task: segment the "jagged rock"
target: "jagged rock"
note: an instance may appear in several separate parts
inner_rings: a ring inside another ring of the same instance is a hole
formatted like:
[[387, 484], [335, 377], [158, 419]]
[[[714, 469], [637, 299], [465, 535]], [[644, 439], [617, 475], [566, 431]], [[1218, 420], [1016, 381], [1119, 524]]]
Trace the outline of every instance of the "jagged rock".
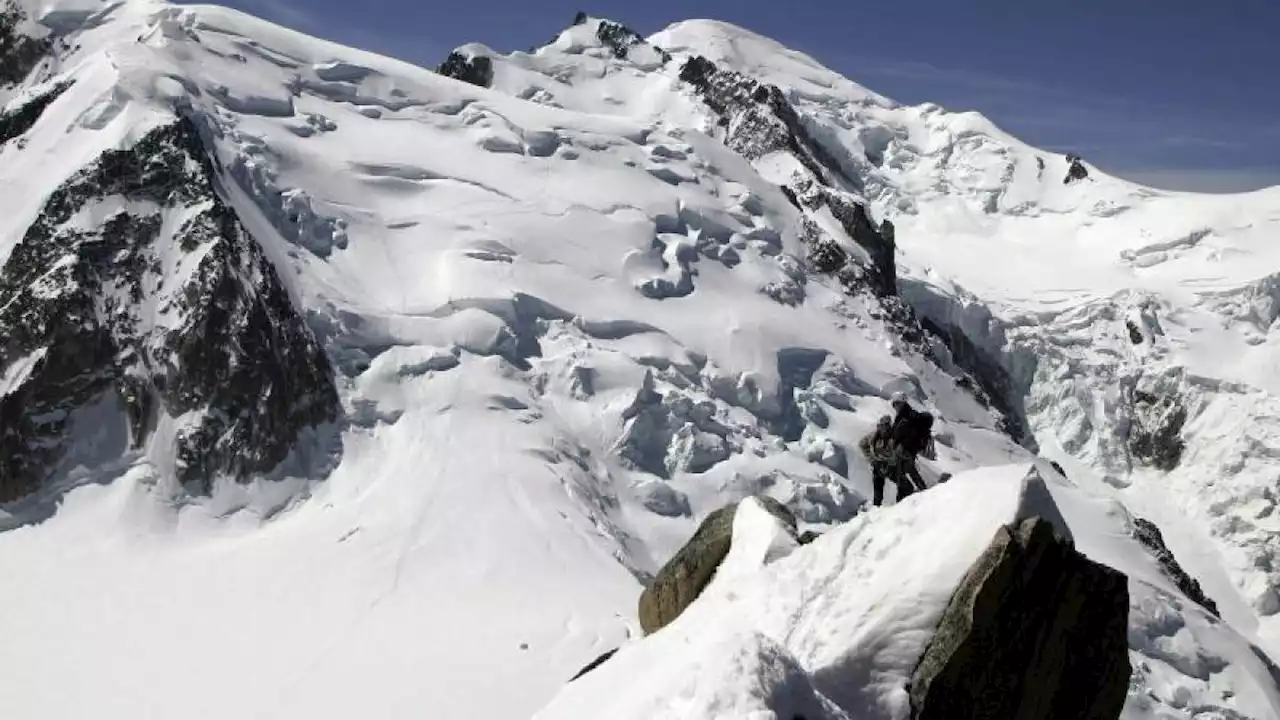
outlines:
[[0, 113], [0, 146], [24, 134], [33, 127], [46, 108], [72, 86], [71, 80], [57, 84], [9, 112]]
[[483, 56], [469, 56], [454, 50], [438, 68], [436, 72], [441, 75], [482, 87], [490, 87], [493, 81], [493, 64], [490, 58]]
[[[56, 190], [9, 257], [0, 274], [0, 374], [21, 362], [31, 361], [23, 377], [0, 402], [0, 503], [34, 492], [55, 470], [65, 451], [66, 432], [77, 411], [114, 396], [128, 422], [135, 446], [148, 434], [159, 411], [178, 419], [174, 451], [179, 479], [203, 489], [214, 476], [223, 473], [242, 479], [278, 466], [303, 430], [336, 418], [339, 400], [325, 355], [294, 308], [271, 262], [215, 190], [215, 171], [193, 123], [185, 118], [150, 132], [129, 149], [108, 151]], [[160, 258], [169, 245], [201, 254], [184, 277], [162, 278]], [[73, 221], [85, 206], [99, 203], [118, 209], [97, 226], [80, 227]], [[165, 216], [188, 216], [181, 227], [166, 229]]]
[[[664, 565], [652, 582], [643, 592], [639, 601], [639, 617], [642, 628], [646, 634], [651, 634], [670, 623], [701, 594], [730, 550], [734, 517], [740, 503], [734, 503], [714, 511], [705, 518], [688, 542]], [[756, 496], [762, 507], [779, 519], [795, 537], [796, 520], [789, 510], [779, 502], [766, 496]]]
[[1067, 155], [1068, 171], [1067, 175], [1064, 179], [1064, 185], [1087, 178], [1089, 174], [1080, 156], [1072, 154]]
[[720, 117], [719, 126], [726, 128], [724, 141], [729, 147], [751, 161], [775, 151], [789, 151], [818, 179], [828, 183], [838, 177], [857, 187], [856, 179], [845, 176], [840, 165], [811, 135], [782, 91], [775, 86], [762, 84], [740, 73], [719, 68], [704, 56], [692, 56], [681, 66], [680, 79], [694, 87], [704, 102]]
[[842, 268], [848, 261], [848, 254], [837, 244], [829, 238], [824, 237], [810, 245], [809, 258], [815, 269], [823, 273], [833, 273]]
[[621, 59], [626, 59], [630, 47], [644, 42], [643, 38], [635, 31], [621, 24], [601, 19], [596, 33], [599, 40], [612, 51], [615, 56]]
[[1134, 458], [1160, 470], [1171, 471], [1179, 465], [1187, 443], [1181, 438], [1181, 431], [1187, 419], [1187, 411], [1178, 397], [1174, 393], [1158, 394], [1136, 389], [1133, 393], [1133, 415], [1128, 431], [1128, 447]]
[[1054, 532], [1051, 522], [1037, 517], [998, 529], [992, 542], [960, 581], [929, 645], [912, 675], [909, 688], [913, 720], [1095, 720], [1116, 720], [1124, 704], [1131, 672], [1128, 656], [1127, 625], [1129, 606], [1127, 579], [1122, 573], [1088, 560]]
[[811, 530], [807, 530], [798, 536], [797, 541], [800, 545], [805, 545], [809, 544], [820, 537], [820, 533]]
[[603, 664], [622, 648], [615, 648], [604, 653], [589, 663], [577, 672], [574, 676], [570, 678], [569, 682], [575, 681]]
[[0, 88], [12, 86], [24, 80], [35, 66], [38, 65], [50, 48], [50, 42], [46, 39], [33, 38], [19, 32], [19, 25], [27, 19], [20, 6], [11, 0], [7, 0], [0, 8]]
[[962, 370], [971, 376], [976, 385], [970, 383], [970, 387], [983, 404], [995, 407], [1002, 415], [1001, 428], [1026, 448], [1038, 453], [1038, 447], [1026, 416], [1023, 395], [1016, 387], [1013, 379], [1003, 365], [971, 340], [962, 329], [951, 325], [945, 325], [923, 316], [919, 321], [924, 328], [942, 340], [951, 354], [951, 360]]
[[1151, 551], [1165, 572], [1186, 596], [1196, 602], [1214, 615], [1220, 615], [1215, 602], [1204, 594], [1199, 582], [1188, 574], [1180, 565], [1165, 543], [1161, 532], [1155, 524], [1142, 518], [1135, 518], [1133, 522], [1133, 535], [1137, 540]]
[[848, 174], [840, 163], [813, 137], [784, 93], [776, 86], [761, 83], [738, 73], [720, 68], [703, 56], [692, 56], [681, 68], [680, 79], [694, 87], [703, 100], [719, 117], [726, 145], [749, 160], [754, 160], [774, 152], [790, 152], [813, 176], [796, 186], [783, 188], [788, 200], [799, 209], [827, 206], [851, 239], [866, 251], [870, 261], [865, 268], [848, 264], [848, 253], [806, 218], [806, 236], [811, 260], [819, 272], [836, 273], [848, 292], [855, 293], [865, 287], [881, 298], [896, 295], [896, 278], [894, 226], [887, 222], [879, 228], [872, 223], [863, 205], [835, 187], [860, 187], [859, 179]]
[[823, 201], [851, 238], [868, 252], [871, 262], [868, 275], [870, 287], [877, 296], [892, 296], [897, 294], [897, 284], [893, 225], [889, 223], [877, 229], [868, 216], [865, 207], [831, 191], [824, 191], [822, 195]]

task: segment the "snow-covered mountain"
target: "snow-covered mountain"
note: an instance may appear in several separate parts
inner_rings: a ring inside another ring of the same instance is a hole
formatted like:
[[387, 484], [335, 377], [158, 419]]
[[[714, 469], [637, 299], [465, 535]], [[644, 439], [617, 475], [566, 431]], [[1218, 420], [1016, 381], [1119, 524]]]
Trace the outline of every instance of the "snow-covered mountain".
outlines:
[[[825, 538], [758, 572], [725, 580], [671, 629], [635, 643], [551, 705], [548, 718], [620, 698], [615, 686], [681, 642], [711, 654], [765, 637], [799, 675], [821, 671], [889, 624], [818, 649], [771, 614], [804, 600], [794, 589], [868, 562], [869, 592], [830, 598], [843, 611], [899, 600], [903, 586], [943, 595], [996, 524], [1015, 519], [1026, 467], [1037, 465], [1082, 553], [1129, 576], [1131, 684], [1124, 717], [1280, 717], [1271, 657], [1280, 657], [1275, 478], [1280, 466], [1272, 367], [1278, 259], [1265, 243], [1280, 229], [1280, 190], [1216, 197], [1150, 191], [1016, 141], [979, 115], [894, 103], [761, 36], [710, 20], [679, 23], [645, 40], [620, 24], [582, 16], [545, 47], [509, 55], [468, 44], [433, 71], [308, 37], [227, 9], [132, 0], [7, 0], [0, 18], [0, 504], [0, 705], [19, 718], [106, 717], [529, 717], [584, 663], [635, 635], [639, 590], [711, 510], [754, 493], [776, 497]], [[890, 509], [864, 512], [870, 472], [855, 448], [898, 390], [937, 415], [938, 456], [923, 472], [958, 480]], [[912, 566], [876, 549], [917, 532], [938, 565]], [[885, 700], [825, 709], [888, 718], [905, 712], [887, 669]], [[1177, 563], [1157, 563], [1142, 518], [1156, 524]], [[1196, 578], [1222, 618], [1201, 607], [1170, 566]], [[739, 581], [759, 612], [715, 605]], [[698, 710], [743, 718], [731, 703]], [[914, 566], [937, 583], [897, 577]], [[634, 704], [615, 712], [668, 712]]]

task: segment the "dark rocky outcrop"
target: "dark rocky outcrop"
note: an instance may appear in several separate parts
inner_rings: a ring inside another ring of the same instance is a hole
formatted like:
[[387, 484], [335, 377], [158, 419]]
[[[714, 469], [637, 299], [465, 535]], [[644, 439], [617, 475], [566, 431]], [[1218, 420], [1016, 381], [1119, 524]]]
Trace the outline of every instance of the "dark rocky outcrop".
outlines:
[[963, 330], [950, 324], [943, 324], [923, 316], [920, 320], [923, 327], [941, 340], [950, 352], [952, 362], [973, 379], [967, 383], [967, 388], [985, 405], [993, 407], [1001, 413], [1000, 428], [1022, 445], [1033, 452], [1038, 452], [1038, 445], [1031, 430], [1024, 402], [1025, 392], [1018, 389], [1012, 377], [1001, 362], [973, 342]]
[[1080, 156], [1073, 154], [1067, 155], [1068, 171], [1063, 184], [1068, 184], [1085, 179], [1090, 175]]
[[601, 20], [596, 31], [597, 37], [615, 56], [621, 59], [627, 58], [629, 49], [633, 46], [644, 43], [644, 39], [634, 30], [621, 24], [606, 20]]
[[1127, 634], [1129, 606], [1127, 579], [1122, 573], [1090, 561], [1054, 533], [1052, 523], [1037, 517], [998, 530], [991, 544], [963, 577], [909, 683], [912, 717], [916, 720], [1116, 720], [1123, 707], [1130, 679]]
[[718, 116], [725, 144], [750, 161], [775, 152], [789, 152], [811, 175], [782, 188], [788, 199], [797, 209], [815, 211], [827, 207], [851, 240], [866, 251], [868, 262], [850, 262], [849, 254], [838, 242], [810, 222], [805, 233], [811, 261], [817, 271], [836, 276], [850, 294], [868, 290], [882, 299], [896, 295], [896, 279], [894, 227], [887, 222], [878, 227], [871, 221], [865, 206], [846, 191], [860, 187], [859, 179], [847, 173], [841, 163], [814, 137], [784, 92], [774, 85], [760, 83], [740, 73], [720, 68], [703, 56], [690, 57], [681, 68], [680, 79], [694, 87], [705, 104]]
[[492, 84], [494, 74], [492, 60], [484, 56], [469, 56], [454, 50], [437, 69], [438, 74], [481, 87], [489, 88]]
[[1161, 532], [1155, 524], [1142, 518], [1135, 518], [1133, 522], [1133, 535], [1138, 541], [1152, 552], [1163, 570], [1174, 582], [1182, 593], [1216, 616], [1220, 615], [1215, 602], [1204, 594], [1199, 582], [1193, 578], [1183, 569], [1165, 543]]
[[820, 533], [811, 530], [807, 530], [798, 536], [797, 541], [800, 545], [805, 545], [809, 544], [820, 537]]
[[45, 56], [51, 46], [49, 40], [30, 37], [20, 32], [20, 25], [27, 19], [22, 10], [13, 0], [6, 0], [0, 7], [0, 88], [10, 87], [23, 81]]
[[603, 664], [619, 651], [622, 648], [615, 648], [604, 653], [589, 663], [577, 672], [574, 676], [570, 678], [569, 682], [572, 682], [580, 678]]
[[1133, 458], [1138, 461], [1167, 472], [1177, 468], [1187, 445], [1180, 435], [1188, 416], [1187, 410], [1176, 394], [1134, 390], [1132, 402], [1133, 415], [1128, 427], [1128, 447]]
[[837, 275], [848, 290], [852, 292], [865, 287], [878, 297], [891, 297], [897, 295], [897, 285], [894, 236], [894, 227], [889, 220], [877, 227], [870, 218], [864, 205], [851, 199], [846, 195], [809, 181], [798, 188], [797, 199], [802, 206], [814, 211], [826, 207], [851, 239], [868, 254], [868, 264], [848, 263], [848, 255], [826, 235], [820, 235], [810, 244], [810, 259], [821, 272]]
[[10, 111], [0, 113], [0, 146], [24, 134], [33, 127], [46, 108], [71, 87], [72, 82], [68, 81], [57, 84]]
[[[132, 444], [140, 447], [160, 413], [184, 418], [174, 442], [178, 477], [200, 491], [218, 473], [243, 478], [272, 469], [284, 459], [303, 430], [337, 418], [337, 395], [328, 361], [291, 302], [274, 266], [214, 189], [216, 173], [193, 122], [184, 118], [149, 133], [129, 149], [107, 151], [56, 190], [0, 270], [0, 373], [22, 366], [22, 378], [0, 402], [0, 503], [31, 494], [59, 468], [73, 420], [81, 409], [113, 400], [127, 420]], [[100, 225], [85, 227], [74, 222], [83, 207], [97, 204], [115, 209]], [[181, 273], [164, 271], [164, 259], [176, 253], [192, 255]], [[177, 229], [165, 220], [181, 216], [188, 218]]]
[[[639, 601], [639, 617], [642, 628], [646, 634], [652, 634], [676, 619], [701, 593], [710, 582], [719, 566], [730, 551], [734, 516], [740, 503], [733, 503], [711, 513], [704, 519], [688, 542], [664, 565], [652, 582], [643, 592]], [[782, 522], [795, 534], [796, 520], [790, 511], [779, 502], [766, 496], [755, 496], [761, 505]]]
[[840, 164], [816, 141], [805, 127], [799, 115], [779, 87], [760, 83], [742, 74], [720, 68], [704, 56], [692, 56], [681, 68], [680, 79], [693, 86], [707, 106], [720, 117], [719, 123], [725, 130], [724, 140], [727, 146], [752, 161], [776, 151], [789, 151], [817, 178], [829, 186], [836, 186], [846, 183], [856, 187], [857, 181], [844, 174]]
[[1130, 320], [1126, 320], [1125, 323], [1129, 338], [1133, 345], [1138, 345], [1144, 343], [1144, 337], [1137, 325]]

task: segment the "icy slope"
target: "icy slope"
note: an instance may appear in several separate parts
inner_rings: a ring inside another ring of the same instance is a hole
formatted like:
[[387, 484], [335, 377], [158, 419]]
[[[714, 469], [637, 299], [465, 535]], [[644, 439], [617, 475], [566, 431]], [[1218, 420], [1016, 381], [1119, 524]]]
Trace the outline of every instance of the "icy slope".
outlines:
[[[1216, 717], [1272, 718], [1280, 714], [1280, 694], [1266, 663], [1244, 639], [1180, 595], [1141, 546], [1129, 537], [1130, 518], [1119, 506], [1097, 500], [1063, 483], [1048, 470], [1020, 464], [965, 472], [948, 483], [896, 506], [870, 512], [754, 572], [723, 572], [674, 623], [650, 637], [626, 645], [608, 662], [567, 686], [536, 718], [742, 718], [747, 717], [906, 718], [909, 711], [906, 684], [958, 581], [1001, 525], [1037, 514], [1059, 524], [1088, 558], [1123, 571], [1130, 579], [1129, 653], [1135, 676], [1121, 718]], [[765, 540], [759, 527], [735, 518], [735, 546]]]
[[[5, 407], [30, 426], [2, 455], [30, 470], [4, 507], [0, 573], [18, 579], [1, 597], [5, 709], [20, 717], [151, 716], [182, 707], [184, 718], [260, 714], [291, 717], [528, 716], [581, 664], [629, 634], [640, 585], [711, 507], [766, 490], [818, 526], [848, 519], [870, 491], [868, 470], [853, 448], [899, 388], [939, 414], [940, 455], [929, 476], [1026, 455], [998, 431], [994, 415], [910, 341], [879, 299], [807, 267], [808, 245], [829, 231], [810, 227], [782, 189], [714, 137], [644, 119], [536, 104], [314, 39], [224, 9], [130, 2], [43, 16], [60, 34], [5, 105], [6, 118], [25, 118], [0, 149], [0, 257], [13, 292], [54, 300], [29, 252], [86, 280], [52, 287], [72, 291], [87, 324], [57, 324], [62, 305], [48, 304], [49, 334], [28, 339], [15, 322], [3, 327]], [[102, 243], [112, 217], [157, 217], [158, 234], [125, 249]], [[176, 183], [149, 174], [166, 156], [148, 137], [176, 136], [189, 176]], [[228, 253], [207, 297], [187, 291], [209, 247]], [[190, 348], [227, 351], [226, 356], [168, 361], [156, 348], [184, 338], [173, 329], [192, 328]], [[317, 415], [271, 404], [324, 390], [329, 381], [338, 405]], [[220, 206], [234, 211], [204, 245], [187, 219]], [[78, 356], [70, 328], [89, 328], [111, 363]], [[115, 277], [123, 249], [140, 255], [137, 291]], [[310, 347], [323, 348], [332, 379], [306, 379]], [[287, 339], [248, 342], [259, 328], [288, 329]], [[272, 452], [250, 465], [222, 448]], [[251, 434], [191, 433], [220, 422]], [[205, 395], [177, 392], [189, 380], [209, 383]], [[92, 193], [64, 192], [89, 177]], [[669, 100], [702, 110], [681, 92]]]
[[688, 21], [649, 38], [675, 55], [698, 54], [778, 85], [801, 114], [810, 132], [859, 184], [879, 220], [893, 220], [898, 238], [901, 294], [946, 339], [957, 359], [1052, 457], [1079, 460], [1078, 471], [1110, 479], [1096, 490], [1118, 493], [1127, 502], [1175, 527], [1177, 551], [1192, 558], [1200, 575], [1229, 575], [1223, 595], [1241, 594], [1250, 607], [1233, 618], [1244, 626], [1260, 623], [1273, 648], [1280, 638], [1274, 619], [1280, 610], [1274, 487], [1277, 466], [1275, 351], [1277, 236], [1280, 232], [1280, 188], [1224, 197], [1154, 191], [1085, 168], [1088, 176], [1073, 180], [1069, 158], [1028, 147], [974, 113], [950, 113], [931, 105], [904, 107], [870, 96], [812, 60], [738, 28], [710, 21]]

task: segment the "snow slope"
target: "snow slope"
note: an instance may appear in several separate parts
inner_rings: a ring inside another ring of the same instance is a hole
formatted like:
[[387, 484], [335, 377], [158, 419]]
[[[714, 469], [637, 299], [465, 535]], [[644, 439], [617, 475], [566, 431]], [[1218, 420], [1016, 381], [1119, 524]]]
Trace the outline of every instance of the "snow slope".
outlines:
[[195, 119], [221, 167], [220, 189], [269, 258], [335, 365], [344, 414], [338, 446], [306, 451], [337, 454], [333, 472], [216, 483], [207, 499], [176, 483], [163, 435], [139, 450], [73, 466], [40, 494], [9, 506], [0, 546], [0, 573], [23, 580], [4, 593], [3, 704], [18, 716], [153, 715], [180, 705], [188, 718], [261, 714], [315, 717], [436, 714], [501, 719], [531, 713], [581, 663], [632, 633], [638, 582], [684, 540], [696, 517], [732, 498], [767, 489], [820, 525], [849, 518], [870, 489], [867, 469], [851, 448], [899, 388], [939, 407], [954, 447], [943, 448], [939, 470], [971, 466], [1021, 452], [994, 429], [995, 419], [947, 375], [903, 346], [869, 297], [848, 297], [833, 283], [803, 270], [796, 212], [746, 161], [706, 135], [660, 128], [642, 120], [552, 108], [461, 84], [401, 63], [327, 44], [225, 9], [132, 2], [107, 6], [79, 26], [67, 52], [33, 81], [75, 80], [21, 140], [3, 147], [3, 258], [8, 256], [57, 184], [107, 148], [126, 146], [180, 112]]
[[[108, 423], [80, 423], [81, 451], [36, 494], [0, 509], [0, 575], [21, 579], [0, 593], [0, 704], [17, 717], [154, 716], [182, 708], [183, 717], [528, 717], [582, 664], [632, 635], [640, 584], [689, 536], [699, 517], [731, 500], [764, 491], [789, 504], [805, 526], [828, 527], [851, 519], [870, 492], [869, 471], [855, 447], [898, 389], [938, 415], [939, 457], [924, 468], [927, 476], [1029, 459], [936, 341], [911, 341], [891, 301], [847, 289], [805, 261], [815, 232], [859, 254], [830, 212], [794, 205], [779, 185], [814, 176], [794, 154], [777, 150], [749, 158], [728, 148], [717, 116], [679, 76], [691, 51], [784, 88], [804, 127], [829, 152], [833, 197], [864, 199], [897, 224], [909, 298], [928, 313], [1019, 307], [1012, 295], [970, 301], [957, 287], [1000, 282], [945, 242], [988, 217], [1011, 245], [1033, 221], [1068, 230], [1106, 219], [1096, 204], [1171, 198], [1109, 179], [1062, 187], [1065, 160], [1021, 146], [978, 117], [896, 105], [767, 40], [716, 22], [681, 23], [640, 44], [619, 57], [590, 18], [533, 52], [502, 57], [479, 45], [464, 50], [494, 58], [493, 88], [477, 88], [397, 61], [334, 45], [222, 8], [131, 0], [115, 3], [22, 0], [22, 7], [61, 39], [26, 81], [0, 95], [10, 111], [58, 81], [75, 80], [21, 137], [0, 147], [0, 261], [7, 261], [58, 186], [108, 149], [125, 148], [180, 115], [193, 121], [218, 167], [217, 189], [276, 269], [291, 302], [333, 364], [341, 411], [335, 439], [303, 438], [288, 463], [243, 485], [222, 477], [207, 496], [176, 481], [171, 437], [159, 430], [139, 449], [95, 434]], [[1187, 494], [1159, 507], [1137, 479], [1121, 498], [1155, 514], [1189, 569], [1202, 578], [1241, 548], [1239, 529], [1224, 529], [1212, 550], [1190, 553], [1206, 524], [1182, 521], [1203, 489], [1187, 472]], [[1259, 627], [1242, 559], [1205, 582], [1244, 638]], [[1236, 707], [1187, 679], [1204, 673], [1175, 663], [1154, 668], [1137, 686]], [[1093, 494], [1114, 490], [1089, 476], [1113, 472], [1100, 459], [1077, 452], [1086, 464], [1069, 470]], [[5, 358], [4, 393], [21, 384], [40, 357]], [[1048, 409], [1029, 418], [1045, 445], [1068, 424]], [[1207, 683], [1253, 670], [1234, 655]], [[1270, 194], [1239, 209], [1261, 224]], [[804, 674], [765, 647], [769, 667]], [[1232, 679], [1242, 711], [1261, 707]], [[889, 514], [855, 517], [846, 534]], [[1050, 168], [1029, 181], [1037, 156]], [[1149, 612], [1169, 611], [1161, 595]]]
[[[1247, 605], [1232, 618], [1245, 627], [1258, 626], [1273, 648], [1280, 647], [1277, 553], [1274, 482], [1277, 472], [1275, 349], [1277, 238], [1280, 233], [1280, 187], [1233, 196], [1153, 191], [1090, 169], [1088, 178], [1067, 184], [1067, 158], [1028, 147], [975, 113], [949, 113], [933, 105], [899, 106], [870, 94], [805, 56], [737, 28], [712, 21], [688, 21], [662, 31], [650, 40], [674, 53], [698, 53], [779, 85], [828, 149], [854, 168], [879, 218], [893, 220], [897, 230], [901, 294], [923, 316], [966, 339], [1006, 376], [1011, 406], [1021, 406], [1028, 428], [1045, 453], [1108, 482], [1095, 487], [1174, 527], [1175, 549], [1202, 576], [1228, 575], [1217, 594], [1243, 596]], [[1179, 408], [1186, 413], [1185, 423], [1171, 432], [1187, 445], [1175, 467], [1155, 467], [1132, 448], [1136, 428], [1158, 426]], [[1162, 401], [1143, 408], [1143, 392]]]

